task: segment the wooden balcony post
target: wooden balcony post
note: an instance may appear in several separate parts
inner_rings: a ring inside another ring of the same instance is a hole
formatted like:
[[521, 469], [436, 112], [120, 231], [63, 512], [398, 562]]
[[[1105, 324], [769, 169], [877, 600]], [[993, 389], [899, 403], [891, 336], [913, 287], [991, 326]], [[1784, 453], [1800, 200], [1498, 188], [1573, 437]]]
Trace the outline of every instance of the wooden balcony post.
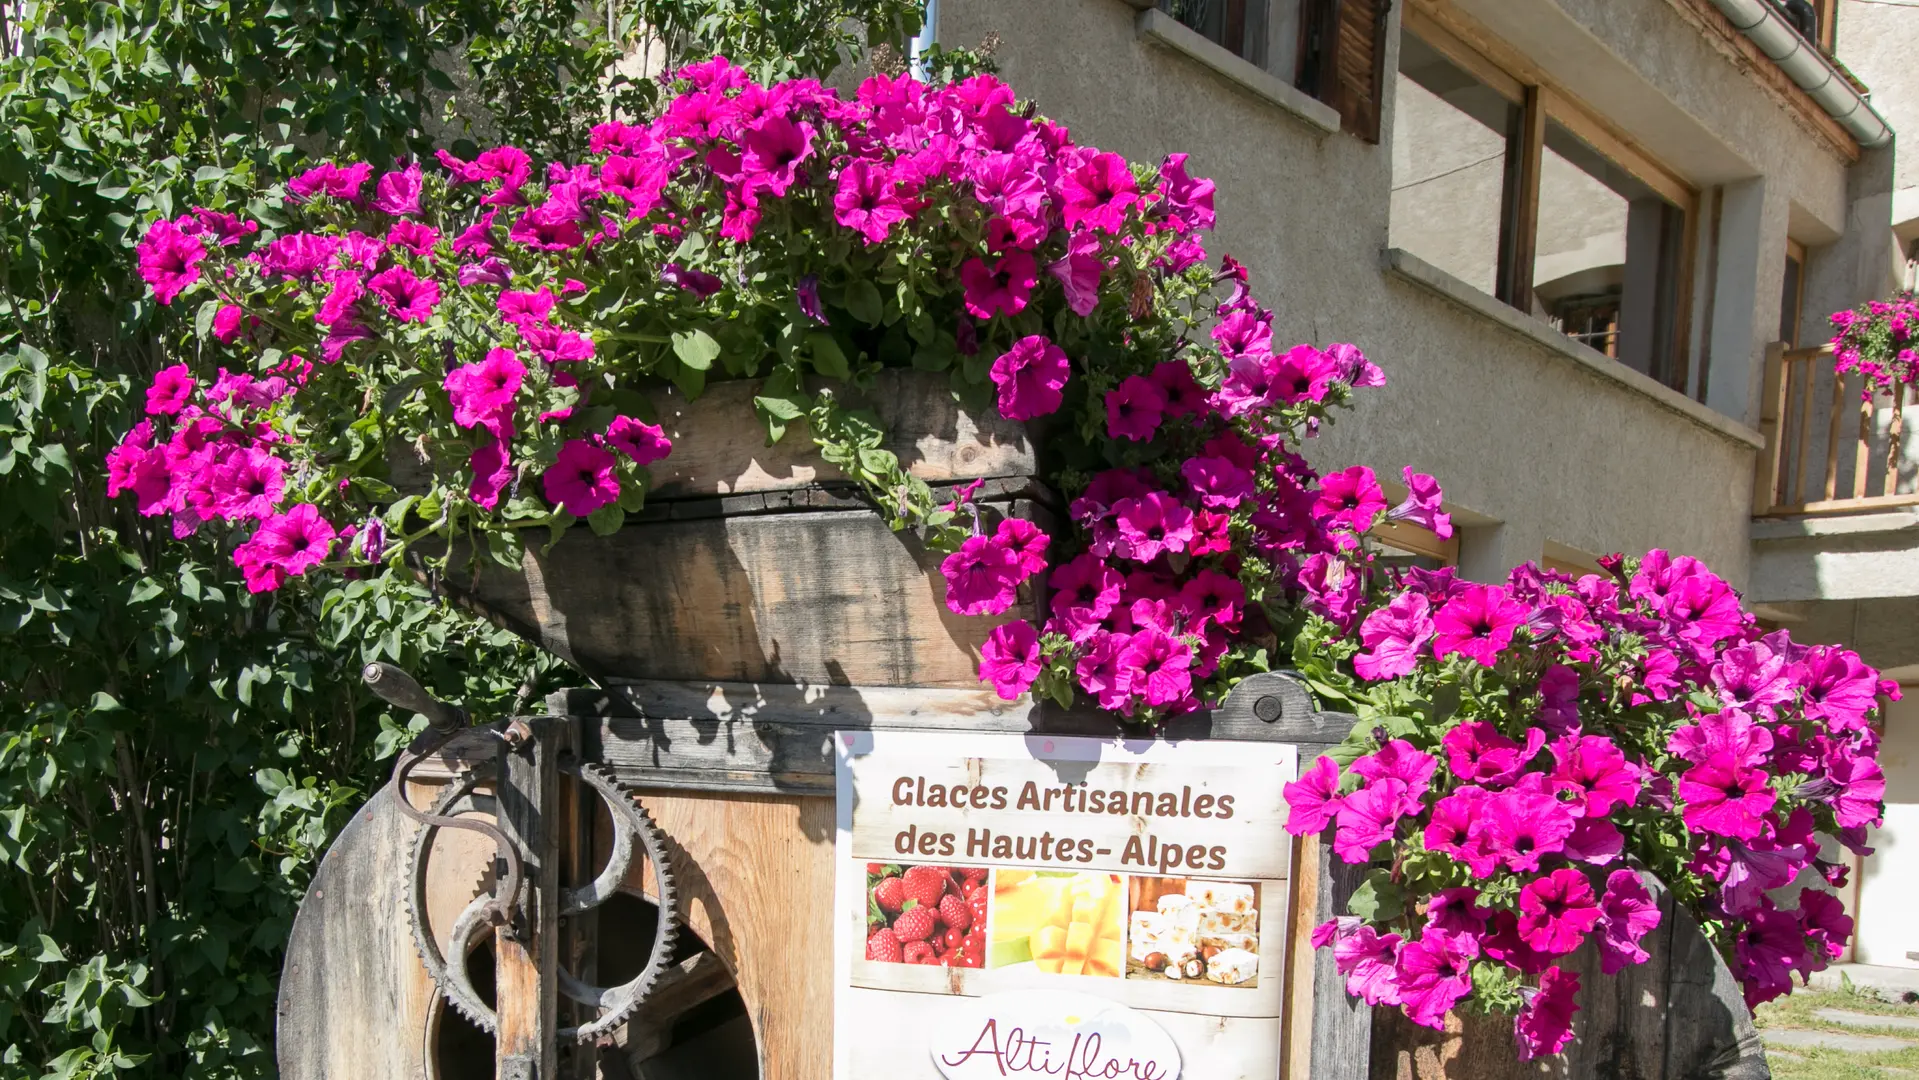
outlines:
[[1775, 342], [1767, 346], [1764, 363], [1761, 402], [1760, 430], [1765, 438], [1765, 447], [1756, 463], [1751, 510], [1754, 516], [1765, 516], [1777, 502], [1776, 494], [1782, 449], [1780, 417], [1783, 410], [1783, 386], [1782, 371], [1783, 343]]

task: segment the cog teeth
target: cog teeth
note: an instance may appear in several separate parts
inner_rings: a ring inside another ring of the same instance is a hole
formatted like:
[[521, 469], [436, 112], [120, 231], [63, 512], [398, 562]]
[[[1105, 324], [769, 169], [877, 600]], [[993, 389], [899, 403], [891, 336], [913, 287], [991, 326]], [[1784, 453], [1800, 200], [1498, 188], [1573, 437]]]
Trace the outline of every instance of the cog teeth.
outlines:
[[[611, 770], [597, 763], [580, 763], [576, 769], [581, 782], [597, 791], [612, 812], [624, 816], [645, 858], [652, 864], [660, 914], [648, 963], [638, 976], [607, 994], [613, 1002], [597, 1019], [559, 1032], [561, 1037], [585, 1044], [610, 1035], [644, 1004], [671, 960], [684, 922], [677, 886], [669, 858], [669, 840], [627, 785], [621, 784]], [[452, 974], [425, 920], [425, 871], [432, 838], [441, 826], [421, 825], [416, 833], [410, 886], [403, 899], [416, 953], [447, 1003], [463, 1017], [489, 1034], [497, 1032], [497, 1015], [478, 1000], [470, 998]], [[435, 816], [449, 816], [489, 776], [475, 770], [461, 773], [436, 800], [430, 812]], [[458, 962], [464, 971], [465, 955]]]
[[[402, 903], [407, 911], [415, 951], [442, 996], [455, 1011], [489, 1035], [497, 1032], [497, 1015], [480, 1001], [470, 999], [447, 972], [446, 961], [426, 924], [425, 899], [425, 872], [433, 835], [440, 829], [437, 825], [421, 824], [416, 831], [411, 879]], [[472, 796], [477, 787], [486, 777], [483, 773], [469, 770], [458, 775], [437, 798], [429, 811], [434, 817], [450, 816], [459, 803]], [[462, 954], [459, 963], [464, 967], [466, 957]]]

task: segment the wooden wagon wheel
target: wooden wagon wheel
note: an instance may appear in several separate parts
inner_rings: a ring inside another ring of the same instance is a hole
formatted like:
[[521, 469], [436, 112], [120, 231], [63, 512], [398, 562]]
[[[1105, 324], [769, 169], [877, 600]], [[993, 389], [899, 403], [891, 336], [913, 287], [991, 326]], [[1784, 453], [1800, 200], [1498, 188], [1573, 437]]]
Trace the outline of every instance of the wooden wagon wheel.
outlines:
[[[561, 968], [559, 975], [559, 991], [571, 1000], [601, 1012], [595, 1020], [557, 1031], [562, 1042], [590, 1043], [613, 1033], [642, 1005], [672, 963], [675, 940], [682, 918], [668, 857], [666, 838], [649, 816], [603, 768], [568, 759], [559, 768], [599, 795], [609, 811], [614, 830], [609, 861], [591, 881], [564, 891], [561, 916], [578, 915], [607, 903], [627, 879], [636, 843], [652, 865], [659, 909], [650, 955], [644, 969], [632, 979], [610, 988], [589, 984]], [[494, 926], [488, 915], [498, 899], [491, 893], [481, 893], [470, 902], [454, 922], [445, 955], [427, 924], [428, 860], [440, 823], [430, 819], [416, 834], [407, 901], [414, 944], [427, 971], [452, 1007], [489, 1035], [497, 1031], [497, 1016], [481, 999], [467, 970], [467, 957]], [[443, 792], [430, 812], [431, 819], [449, 820], [463, 809], [481, 809], [475, 788], [491, 779], [485, 771], [465, 772]]]

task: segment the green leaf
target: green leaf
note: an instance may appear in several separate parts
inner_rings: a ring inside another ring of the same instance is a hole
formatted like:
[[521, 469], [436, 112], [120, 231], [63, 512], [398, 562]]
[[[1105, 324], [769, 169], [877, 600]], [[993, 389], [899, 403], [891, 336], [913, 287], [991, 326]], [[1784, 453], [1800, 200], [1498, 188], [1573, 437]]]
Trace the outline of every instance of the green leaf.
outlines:
[[721, 352], [718, 342], [704, 330], [694, 329], [672, 334], [672, 346], [675, 354], [686, 367], [703, 372], [710, 368]]
[[591, 530], [598, 536], [608, 536], [618, 531], [624, 523], [626, 512], [616, 503], [612, 503], [593, 511], [586, 519]]
[[843, 300], [844, 307], [857, 319], [869, 326], [877, 326], [883, 320], [885, 309], [884, 302], [877, 287], [872, 281], [862, 278], [847, 287]]
[[761, 395], [752, 398], [757, 409], [770, 416], [783, 421], [791, 421], [799, 419], [804, 413], [804, 406], [792, 397], [777, 397]]
[[851, 372], [846, 355], [832, 334], [823, 330], [814, 330], [805, 335], [814, 368], [823, 375], [842, 380], [850, 378]]
[[115, 168], [95, 182], [95, 191], [98, 196], [109, 201], [121, 201], [131, 192], [131, 186], [124, 170]]
[[1405, 891], [1391, 880], [1390, 871], [1383, 869], [1371, 870], [1349, 900], [1348, 908], [1351, 913], [1370, 922], [1382, 922], [1399, 916], [1403, 912], [1406, 899]]

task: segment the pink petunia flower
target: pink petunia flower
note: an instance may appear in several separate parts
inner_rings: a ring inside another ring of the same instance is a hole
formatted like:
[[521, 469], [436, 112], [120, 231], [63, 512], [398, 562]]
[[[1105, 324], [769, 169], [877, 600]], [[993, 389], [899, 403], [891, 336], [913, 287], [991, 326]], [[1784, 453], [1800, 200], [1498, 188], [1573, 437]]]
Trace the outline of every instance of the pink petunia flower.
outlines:
[[1536, 728], [1528, 729], [1524, 745], [1501, 734], [1491, 722], [1473, 721], [1456, 726], [1441, 738], [1447, 754], [1449, 767], [1462, 782], [1490, 787], [1502, 787], [1513, 782], [1545, 743], [1545, 732]]
[[1518, 930], [1523, 940], [1539, 952], [1551, 955], [1562, 955], [1577, 949], [1586, 936], [1600, 921], [1600, 908], [1590, 883], [1581, 871], [1562, 867], [1528, 883], [1520, 890]]
[[1080, 687], [1094, 697], [1099, 707], [1111, 711], [1130, 712], [1132, 702], [1130, 682], [1131, 669], [1121, 659], [1128, 641], [1128, 634], [1097, 633], [1088, 639], [1074, 668]]
[[1358, 534], [1368, 531], [1386, 508], [1386, 500], [1372, 470], [1363, 466], [1355, 466], [1323, 477], [1312, 511], [1313, 519], [1326, 529], [1345, 530]]
[[1209, 179], [1189, 177], [1185, 167], [1188, 155], [1184, 153], [1173, 153], [1165, 158], [1160, 169], [1160, 186], [1163, 203], [1170, 223], [1178, 231], [1210, 230], [1215, 222], [1214, 204], [1215, 184]]
[[1576, 999], [1580, 986], [1579, 974], [1553, 966], [1541, 974], [1538, 988], [1521, 987], [1523, 1004], [1515, 1018], [1515, 1038], [1518, 1061], [1525, 1062], [1540, 1056], [1559, 1054], [1573, 1039], [1572, 1017], [1579, 1009]]
[[1471, 965], [1480, 953], [1479, 943], [1473, 936], [1428, 929], [1416, 940], [1405, 942], [1400, 946], [1396, 966], [1396, 981], [1400, 1003], [1407, 1017], [1416, 1024], [1443, 1031], [1445, 1014], [1472, 989]]
[[146, 393], [146, 412], [148, 416], [177, 415], [188, 404], [200, 387], [184, 363], [161, 369], [156, 374]]
[[1293, 404], [1324, 401], [1338, 376], [1338, 366], [1329, 355], [1309, 345], [1299, 345], [1275, 359], [1268, 372], [1270, 399]]
[[1405, 500], [1387, 512], [1387, 521], [1406, 521], [1429, 530], [1442, 539], [1452, 537], [1453, 531], [1450, 515], [1443, 511], [1443, 493], [1436, 479], [1429, 475], [1416, 473], [1409, 467], [1405, 467], [1402, 474], [1408, 489], [1408, 494]]
[[321, 516], [317, 507], [309, 503], [299, 503], [285, 513], [265, 519], [251, 538], [234, 552], [234, 560], [242, 569], [259, 568], [257, 572], [247, 574], [249, 591], [260, 592], [276, 588], [288, 576], [300, 576], [325, 560], [337, 535], [336, 529]]
[[1343, 798], [1336, 814], [1337, 829], [1333, 845], [1335, 852], [1343, 861], [1352, 864], [1367, 862], [1374, 848], [1393, 839], [1398, 823], [1404, 815], [1408, 786], [1400, 780], [1389, 778], [1372, 782]]
[[1192, 650], [1183, 640], [1149, 626], [1130, 635], [1119, 662], [1130, 669], [1128, 684], [1132, 693], [1142, 698], [1147, 705], [1155, 707], [1167, 706], [1185, 699], [1191, 691]]
[[1356, 759], [1349, 768], [1352, 773], [1371, 783], [1390, 779], [1405, 784], [1405, 813], [1418, 812], [1420, 798], [1425, 794], [1438, 765], [1437, 759], [1403, 739], [1392, 739], [1376, 751]]
[[446, 376], [444, 385], [453, 407], [454, 422], [463, 429], [484, 425], [494, 430], [496, 436], [505, 437], [499, 426], [502, 420], [510, 415], [524, 378], [526, 368], [511, 349], [495, 348], [489, 351], [483, 361], [457, 367]]
[[615, 473], [616, 459], [612, 453], [584, 440], [572, 439], [563, 444], [555, 462], [542, 476], [542, 487], [547, 501], [575, 517], [585, 517], [604, 506], [614, 503], [620, 497], [620, 484]]
[[1342, 805], [1338, 792], [1340, 784], [1340, 769], [1331, 757], [1321, 755], [1301, 773], [1300, 778], [1284, 785], [1283, 794], [1288, 810], [1286, 830], [1296, 836], [1312, 835], [1322, 831], [1334, 820]]
[[1630, 965], [1646, 962], [1650, 954], [1639, 944], [1645, 935], [1658, 926], [1661, 920], [1660, 910], [1635, 870], [1623, 869], [1614, 871], [1608, 876], [1606, 890], [1600, 901], [1599, 944], [1602, 972], [1611, 975]]
[[360, 201], [362, 186], [371, 175], [372, 165], [364, 162], [342, 167], [332, 162], [324, 162], [292, 177], [287, 184], [288, 193], [298, 202], [321, 196], [327, 196], [351, 202]]
[[440, 238], [438, 230], [419, 221], [405, 219], [394, 223], [385, 239], [388, 244], [406, 249], [423, 258], [430, 258]]
[[1047, 266], [1047, 271], [1060, 281], [1069, 309], [1082, 318], [1089, 317], [1097, 306], [1099, 299], [1099, 285], [1105, 266], [1097, 236], [1089, 231], [1074, 233], [1069, 241], [1066, 255]]
[[1128, 209], [1139, 201], [1136, 182], [1124, 158], [1117, 153], [1099, 153], [1093, 155], [1078, 167], [1064, 172], [1059, 181], [1059, 195], [1062, 205], [1064, 224], [1070, 233], [1084, 226], [1109, 233], [1121, 233]]
[[1043, 335], [1031, 335], [1022, 338], [993, 362], [989, 374], [998, 388], [997, 404], [1000, 415], [1013, 420], [1027, 420], [1057, 411], [1063, 398], [1062, 390], [1069, 377], [1069, 364], [1065, 352]]
[[1139, 562], [1150, 562], [1164, 552], [1183, 552], [1193, 537], [1193, 514], [1190, 508], [1163, 492], [1149, 492], [1136, 498], [1124, 499], [1113, 506], [1119, 541], [1114, 553]]
[[231, 304], [224, 304], [218, 310], [213, 320], [211, 330], [214, 337], [223, 343], [230, 343], [238, 336], [245, 314], [239, 306]]
[[614, 419], [604, 435], [604, 442], [642, 467], [668, 457], [673, 444], [665, 435], [662, 428], [629, 416], [621, 416]]
[[1305, 607], [1334, 623], [1342, 633], [1350, 631], [1364, 593], [1362, 576], [1345, 560], [1322, 551], [1310, 556], [1301, 563], [1297, 581], [1305, 593]]
[[1003, 624], [993, 630], [981, 648], [980, 679], [992, 683], [997, 694], [1004, 700], [1013, 701], [1030, 689], [1040, 672], [1041, 656], [1037, 631], [1029, 622], [1021, 620]]
[[990, 264], [977, 257], [969, 259], [961, 266], [960, 273], [966, 310], [976, 318], [987, 319], [999, 314], [1014, 315], [1025, 309], [1036, 281], [1034, 258], [1024, 251], [1010, 251]]
[[1360, 638], [1365, 650], [1354, 656], [1354, 668], [1361, 678], [1369, 680], [1396, 678], [1409, 673], [1417, 666], [1420, 653], [1436, 633], [1429, 612], [1430, 601], [1423, 593], [1402, 591], [1387, 606], [1371, 612], [1360, 626]]
[[1427, 849], [1445, 853], [1466, 866], [1474, 877], [1484, 879], [1498, 871], [1499, 854], [1488, 846], [1483, 816], [1490, 793], [1479, 787], [1465, 786], [1438, 800], [1433, 806], [1422, 839]]
[[883, 164], [865, 159], [855, 159], [839, 172], [834, 199], [835, 221], [862, 234], [868, 247], [884, 242], [893, 226], [908, 219], [910, 215], [896, 194], [893, 174]]
[[1579, 674], [1574, 668], [1561, 664], [1552, 664], [1544, 671], [1539, 681], [1539, 691], [1542, 700], [1537, 716], [1542, 727], [1555, 734], [1577, 733], [1580, 726], [1578, 706]]
[[404, 267], [394, 266], [376, 275], [368, 282], [368, 291], [378, 297], [390, 315], [404, 322], [427, 322], [441, 298], [438, 282], [420, 277]]
[[1348, 993], [1374, 1006], [1399, 1004], [1397, 957], [1402, 938], [1396, 934], [1380, 934], [1374, 926], [1360, 921], [1350, 932], [1337, 937], [1333, 943], [1336, 968], [1345, 977]]
[[1457, 652], [1489, 668], [1495, 664], [1499, 653], [1511, 644], [1515, 632], [1524, 622], [1528, 614], [1527, 606], [1511, 599], [1506, 589], [1500, 586], [1468, 585], [1442, 607], [1435, 617], [1434, 656], [1440, 660]]
[[1541, 859], [1562, 851], [1576, 824], [1571, 812], [1548, 793], [1522, 785], [1489, 796], [1484, 807], [1480, 839], [1489, 853], [1515, 872], [1533, 872], [1539, 869]]
[[165, 219], [158, 219], [153, 222], [136, 248], [140, 276], [149, 286], [160, 304], [167, 305], [202, 276], [200, 265], [208, 253], [200, 238], [183, 233], [174, 223]]
[[1631, 807], [1636, 804], [1643, 785], [1641, 769], [1627, 760], [1625, 754], [1607, 737], [1595, 735], [1578, 736], [1568, 735], [1553, 743], [1552, 751], [1556, 764], [1552, 774], [1552, 783], [1560, 798], [1580, 817], [1604, 817], [1616, 807]]
[[1758, 834], [1776, 799], [1765, 771], [1741, 766], [1731, 753], [1716, 753], [1684, 774], [1679, 781], [1678, 794], [1684, 804], [1683, 819], [1689, 830], [1749, 840]]
[[477, 448], [470, 457], [469, 467], [473, 475], [469, 485], [469, 496], [476, 505], [488, 510], [495, 509], [503, 492], [512, 481], [514, 474], [507, 445], [504, 441], [496, 437]]
[[947, 606], [955, 612], [964, 615], [981, 615], [1002, 613], [1013, 603], [1020, 574], [1018, 556], [1010, 547], [983, 536], [975, 536], [966, 540], [958, 551], [942, 560], [941, 570], [947, 581]]
[[1133, 375], [1122, 381], [1116, 389], [1108, 392], [1105, 397], [1108, 437], [1140, 441], [1150, 440], [1164, 418], [1165, 398], [1157, 384], [1142, 376]]
[[1190, 365], [1182, 360], [1163, 361], [1155, 367], [1149, 376], [1159, 387], [1166, 401], [1165, 411], [1168, 416], [1188, 416], [1205, 409], [1207, 394], [1194, 377]]
[[372, 205], [375, 210], [397, 216], [412, 216], [420, 213], [423, 179], [421, 167], [416, 162], [403, 170], [387, 172], [377, 181]]
[[209, 487], [214, 500], [213, 508], [220, 516], [230, 520], [248, 519], [263, 520], [269, 518], [284, 493], [284, 463], [272, 454], [256, 449], [243, 449], [230, 454], [215, 466]]
[[1084, 642], [1113, 611], [1120, 597], [1122, 576], [1092, 553], [1083, 553], [1053, 570], [1049, 583], [1052, 589], [1050, 629], [1056, 629], [1076, 643]]

